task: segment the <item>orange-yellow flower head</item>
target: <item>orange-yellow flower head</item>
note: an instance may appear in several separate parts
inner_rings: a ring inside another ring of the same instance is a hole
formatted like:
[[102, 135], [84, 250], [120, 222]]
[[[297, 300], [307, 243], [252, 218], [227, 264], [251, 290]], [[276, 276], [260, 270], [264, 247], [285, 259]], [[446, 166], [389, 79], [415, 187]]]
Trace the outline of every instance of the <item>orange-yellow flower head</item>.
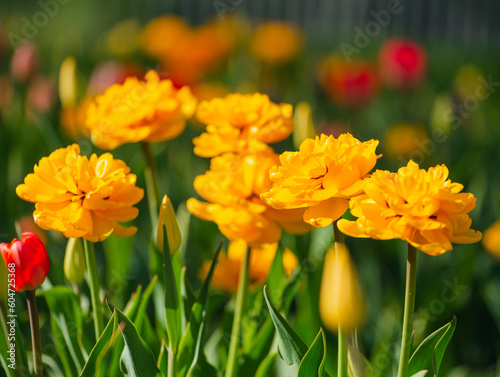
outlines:
[[268, 148], [266, 144], [281, 141], [291, 134], [293, 127], [293, 110], [290, 104], [277, 104], [269, 100], [269, 96], [258, 93], [254, 94], [230, 94], [223, 98], [218, 98], [201, 102], [197, 111], [197, 117], [199, 121], [207, 125], [206, 132], [193, 140], [195, 146], [194, 153], [202, 157], [212, 157], [227, 152], [233, 152], [245, 150], [256, 150]]
[[285, 152], [280, 155], [281, 166], [275, 166], [270, 171], [270, 179], [276, 184], [271, 190], [261, 195], [262, 199], [276, 209], [305, 208], [304, 221], [316, 227], [324, 227], [341, 217], [348, 208], [348, 199], [362, 193], [362, 180], [374, 166], [378, 157], [375, 152], [378, 141], [361, 142], [348, 133], [340, 135], [338, 139], [332, 136], [321, 135], [313, 139], [307, 139], [301, 144], [298, 152]]
[[264, 62], [273, 65], [279, 65], [287, 63], [294, 60], [302, 49], [303, 40], [302, 35], [298, 29], [292, 25], [287, 23], [274, 21], [265, 23], [259, 26], [256, 30], [251, 41], [250, 50], [255, 57]]
[[240, 154], [228, 153], [215, 157], [211, 161], [210, 170], [195, 178], [194, 187], [200, 196], [208, 202], [203, 202], [193, 198], [187, 201], [188, 210], [196, 216], [204, 220], [216, 222], [221, 232], [229, 239], [234, 240], [241, 239], [251, 246], [259, 246], [265, 243], [275, 243], [281, 238], [281, 227], [292, 233], [306, 233], [311, 227], [302, 221], [303, 210], [297, 210], [283, 211], [279, 214], [260, 199], [260, 194], [272, 188], [272, 183], [269, 179], [268, 174], [269, 168], [277, 163], [277, 155], [269, 148], [262, 152], [244, 155]]
[[130, 170], [123, 161], [114, 159], [110, 153], [106, 153], [98, 157], [94, 154], [89, 158], [80, 155], [80, 151], [77, 143], [67, 147], [56, 150], [47, 157], [42, 158], [34, 168], [34, 173], [28, 174], [25, 179], [16, 189], [17, 196], [25, 200], [35, 203], [34, 221], [43, 229], [61, 231], [68, 238], [81, 237], [93, 242], [102, 241], [111, 234], [123, 237], [132, 236], [138, 230], [134, 227], [124, 227], [118, 223], [133, 220], [138, 214], [138, 210], [132, 206], [140, 201], [144, 194], [142, 189], [136, 187], [136, 178], [135, 174], [129, 174]]
[[197, 103], [196, 99], [191, 93], [187, 86], [177, 90], [169, 80], [160, 80], [156, 71], [149, 71], [145, 77], [145, 81], [141, 81], [135, 77], [128, 77], [122, 85], [115, 84], [108, 88], [104, 94], [97, 96], [95, 102], [88, 109], [86, 125], [90, 132], [92, 142], [100, 148], [109, 150], [117, 148], [123, 144], [144, 141], [151, 142], [168, 140], [176, 137], [184, 131], [186, 119], [193, 115]]
[[368, 237], [385, 240], [398, 238], [406, 241], [418, 249], [430, 255], [438, 255], [452, 249], [451, 243], [471, 243], [478, 242], [482, 236], [481, 232], [470, 229], [471, 220], [467, 213], [475, 207], [476, 200], [472, 193], [462, 193], [463, 186], [448, 179], [448, 170], [445, 165], [439, 165], [428, 170], [420, 169], [418, 165], [411, 160], [407, 166], [399, 169], [397, 173], [377, 170], [372, 176], [363, 181], [364, 194], [350, 200], [351, 214], [359, 218], [355, 221], [340, 220], [338, 224], [340, 230], [347, 235], [355, 237]]
[[[219, 257], [212, 280], [212, 286], [222, 291], [235, 292], [237, 288], [238, 284], [241, 266], [244, 258], [246, 246], [245, 242], [241, 240], [235, 240], [230, 243], [227, 252], [227, 257], [223, 252]], [[265, 282], [275, 256], [278, 246], [277, 242], [272, 244], [265, 244], [260, 247], [254, 247], [251, 252], [249, 272], [251, 284], [259, 284]], [[283, 250], [283, 265], [285, 273], [289, 275], [298, 265], [298, 258], [288, 249]], [[200, 274], [203, 280], [204, 280], [210, 268], [211, 261], [205, 261], [201, 267]]]

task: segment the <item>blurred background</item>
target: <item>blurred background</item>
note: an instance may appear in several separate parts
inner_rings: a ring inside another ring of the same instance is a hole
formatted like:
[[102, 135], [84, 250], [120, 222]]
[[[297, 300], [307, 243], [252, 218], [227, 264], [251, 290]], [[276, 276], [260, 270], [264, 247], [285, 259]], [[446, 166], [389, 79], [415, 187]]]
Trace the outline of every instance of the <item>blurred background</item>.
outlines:
[[[22, 1], [5, 0], [0, 3], [0, 237], [0, 242], [9, 242], [19, 230], [35, 229], [32, 218], [33, 205], [19, 200], [14, 191], [42, 156], [76, 141], [84, 154], [103, 153], [91, 144], [84, 127], [86, 106], [109, 86], [153, 69], [179, 86], [189, 85], [201, 102], [233, 92], [268, 94], [273, 101], [291, 103], [296, 110], [296, 131], [292, 137], [274, 146], [277, 152], [295, 149], [305, 137], [321, 132], [336, 135], [349, 131], [359, 140], [380, 139], [378, 168], [395, 171], [412, 159], [425, 168], [442, 163], [449, 167], [451, 180], [464, 184], [464, 190], [477, 196], [477, 206], [471, 213], [473, 228], [484, 232], [483, 242], [475, 245], [457, 245], [443, 256], [431, 257], [419, 252], [415, 330], [416, 343], [457, 315], [458, 327], [443, 360], [442, 376], [499, 376], [500, 335], [500, 170], [500, 1], [488, 0], [403, 1], [273, 0], [98, 1], [58, 0]], [[400, 331], [406, 255], [403, 242], [347, 239], [368, 297], [368, 322], [359, 332], [362, 351], [376, 367], [375, 375], [392, 375]], [[194, 118], [179, 139], [152, 145], [160, 172], [160, 194], [169, 193], [188, 241], [183, 244], [183, 256], [194, 287], [199, 286], [198, 271], [220, 237], [215, 225], [190, 217], [183, 202], [196, 194], [192, 186], [193, 178], [208, 169], [208, 160], [193, 155], [192, 139], [204, 130]], [[147, 284], [149, 221], [146, 200], [142, 201], [136, 223], [147, 225], [132, 240], [110, 238], [98, 246], [101, 270], [106, 271], [106, 289], [118, 307], [139, 284]], [[290, 317], [294, 328], [310, 344], [321, 325], [317, 307], [321, 267], [312, 269], [294, 304]], [[308, 236], [283, 238], [302, 261], [309, 256], [320, 261], [331, 239], [330, 230], [318, 229]], [[37, 229], [49, 242], [52, 267], [49, 277], [53, 284], [65, 282], [61, 269], [66, 241], [59, 235]], [[112, 152], [116, 158], [124, 159], [138, 177], [138, 185], [144, 187], [143, 162], [139, 145], [126, 145]], [[212, 309], [213, 329], [218, 325], [218, 314], [229, 299], [227, 293], [219, 292]], [[328, 337], [334, 355], [336, 341], [333, 335]]]

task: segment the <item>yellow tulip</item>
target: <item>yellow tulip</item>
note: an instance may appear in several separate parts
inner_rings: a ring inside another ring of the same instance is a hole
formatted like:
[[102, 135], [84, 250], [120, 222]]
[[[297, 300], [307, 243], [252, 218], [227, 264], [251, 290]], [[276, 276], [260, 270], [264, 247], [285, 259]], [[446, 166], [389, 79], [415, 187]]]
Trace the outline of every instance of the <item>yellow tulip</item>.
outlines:
[[338, 244], [328, 251], [325, 258], [320, 294], [320, 312], [321, 318], [326, 328], [333, 332], [337, 332], [339, 327], [343, 330], [347, 332], [351, 331], [363, 324], [365, 316], [365, 305], [364, 296], [359, 283], [356, 270], [348, 251], [343, 245]]

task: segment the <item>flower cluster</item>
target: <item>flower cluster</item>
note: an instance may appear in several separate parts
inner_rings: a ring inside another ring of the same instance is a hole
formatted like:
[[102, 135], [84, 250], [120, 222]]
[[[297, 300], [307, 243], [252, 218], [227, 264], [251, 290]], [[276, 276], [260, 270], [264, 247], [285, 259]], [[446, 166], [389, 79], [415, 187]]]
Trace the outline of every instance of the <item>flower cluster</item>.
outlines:
[[136, 178], [135, 174], [129, 174], [130, 170], [123, 161], [114, 159], [111, 154], [106, 153], [98, 157], [95, 153], [89, 158], [80, 155], [80, 150], [77, 143], [67, 147], [56, 150], [47, 157], [42, 158], [34, 169], [34, 173], [28, 174], [23, 183], [17, 187], [16, 192], [19, 197], [27, 201], [36, 203], [33, 216], [37, 225], [43, 229], [63, 232], [66, 237], [81, 237], [94, 242], [103, 240], [111, 234], [124, 237], [132, 235], [136, 232], [136, 227], [124, 227], [118, 223], [133, 220], [138, 214], [138, 210], [132, 206], [143, 198], [143, 190], [135, 186]]
[[151, 142], [168, 140], [176, 137], [184, 130], [186, 120], [194, 114], [197, 101], [187, 86], [177, 90], [170, 80], [161, 80], [157, 72], [149, 71], [145, 76], [145, 81], [141, 81], [135, 77], [128, 77], [122, 85], [115, 84], [108, 88], [104, 94], [97, 96], [94, 103], [90, 105], [87, 114], [86, 125], [91, 135], [92, 142], [100, 148], [109, 150], [117, 148], [123, 144], [144, 141]]
[[189, 211], [202, 219], [215, 222], [223, 234], [231, 240], [241, 239], [252, 246], [259, 246], [265, 243], [274, 243], [280, 240], [282, 228], [293, 233], [306, 233], [310, 227], [302, 221], [303, 210], [289, 210], [279, 214], [260, 199], [260, 194], [270, 189], [272, 185], [268, 175], [269, 169], [278, 162], [278, 157], [270, 148], [258, 153], [242, 154], [228, 153], [212, 158], [210, 166], [210, 170], [195, 179], [194, 186], [199, 195], [208, 202], [203, 202], [192, 197], [187, 202]]
[[196, 114], [199, 121], [207, 125], [206, 132], [193, 140], [195, 154], [204, 157], [212, 157], [225, 152], [236, 152], [248, 150], [259, 150], [268, 148], [267, 144], [281, 141], [291, 134], [293, 127], [293, 110], [290, 104], [277, 104], [269, 100], [267, 95], [256, 93], [254, 94], [230, 94], [223, 98], [217, 98], [200, 103]]
[[399, 169], [397, 173], [377, 170], [372, 176], [363, 181], [364, 194], [350, 200], [351, 214], [357, 217], [357, 221], [340, 220], [338, 224], [340, 230], [345, 234], [356, 237], [368, 237], [384, 240], [398, 238], [406, 241], [418, 249], [430, 255], [438, 255], [452, 249], [451, 243], [476, 243], [482, 238], [481, 232], [470, 229], [471, 219], [467, 214], [475, 207], [476, 199], [471, 193], [462, 193], [463, 186], [448, 179], [448, 169], [443, 165], [431, 168], [427, 171], [419, 168], [417, 164], [410, 160], [407, 166]]

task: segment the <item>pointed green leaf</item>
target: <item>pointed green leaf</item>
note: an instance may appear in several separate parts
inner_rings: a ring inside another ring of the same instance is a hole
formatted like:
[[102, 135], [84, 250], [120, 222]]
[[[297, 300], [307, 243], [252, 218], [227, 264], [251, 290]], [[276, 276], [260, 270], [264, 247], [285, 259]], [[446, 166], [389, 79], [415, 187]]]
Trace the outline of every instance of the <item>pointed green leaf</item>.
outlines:
[[79, 377], [92, 377], [99, 376], [100, 366], [103, 359], [107, 352], [108, 352], [113, 335], [116, 324], [116, 313], [114, 313], [110, 319], [99, 339], [92, 350], [82, 371]]
[[182, 377], [192, 374], [200, 357], [204, 358], [203, 351], [201, 345], [207, 305], [209, 290], [217, 261], [224, 242], [220, 241], [217, 250], [215, 251], [213, 260], [209, 271], [200, 291], [198, 298], [192, 307], [190, 318], [184, 335], [179, 345], [178, 368], [179, 372], [177, 376]]
[[322, 377], [326, 361], [326, 341], [323, 329], [321, 329], [307, 352], [300, 363], [298, 372], [297, 377], [308, 377], [317, 376]]
[[264, 287], [264, 296], [277, 332], [279, 337], [279, 345], [278, 349], [281, 356], [285, 362], [293, 368], [295, 373], [297, 373], [301, 361], [305, 354], [307, 353], [308, 349], [306, 345], [303, 341], [294, 331], [273, 305], [269, 298], [266, 287]]
[[412, 375], [425, 369], [433, 370], [436, 377], [446, 348], [456, 328], [456, 319], [455, 315], [449, 323], [437, 330], [426, 338], [417, 348], [410, 359], [408, 373]]
[[126, 315], [122, 313], [119, 309], [115, 308], [116, 318], [119, 324], [120, 329], [126, 344], [123, 360], [128, 372], [128, 376], [141, 377], [162, 377], [163, 375], [156, 365], [156, 361], [153, 354], [148, 346], [139, 335], [135, 326]]
[[[70, 368], [73, 372], [80, 371], [85, 363], [85, 356], [82, 352], [83, 348], [80, 344], [78, 338], [82, 330], [82, 316], [80, 304], [78, 299], [74, 292], [69, 287], [61, 286], [56, 286], [45, 291], [41, 292], [40, 296], [44, 296], [48, 305], [51, 315], [51, 321], [55, 321], [56, 326], [51, 326], [55, 332], [53, 335], [58, 338], [56, 342], [59, 343], [58, 351], [60, 349], [62, 340], [72, 361], [73, 367]], [[65, 370], [70, 366], [65, 365]]]

